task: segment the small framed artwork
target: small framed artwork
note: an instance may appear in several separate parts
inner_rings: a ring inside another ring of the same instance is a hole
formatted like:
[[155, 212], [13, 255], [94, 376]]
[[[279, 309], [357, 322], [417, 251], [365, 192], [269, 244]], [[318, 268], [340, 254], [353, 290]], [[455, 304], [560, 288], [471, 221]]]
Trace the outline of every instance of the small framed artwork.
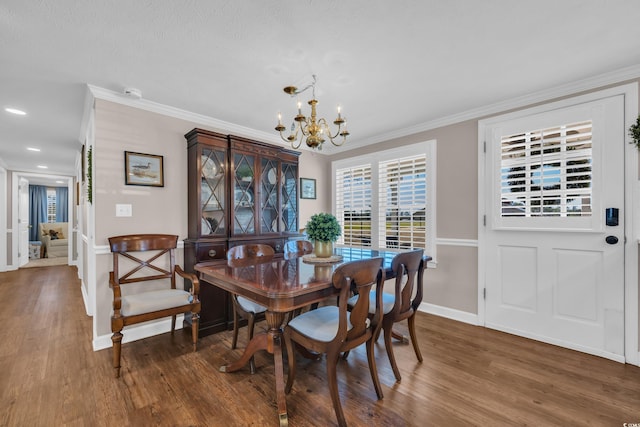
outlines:
[[163, 156], [147, 154], [125, 151], [125, 185], [136, 185], [164, 187], [163, 164]]
[[301, 186], [300, 195], [300, 199], [316, 199], [316, 180], [308, 178], [300, 178], [300, 188]]

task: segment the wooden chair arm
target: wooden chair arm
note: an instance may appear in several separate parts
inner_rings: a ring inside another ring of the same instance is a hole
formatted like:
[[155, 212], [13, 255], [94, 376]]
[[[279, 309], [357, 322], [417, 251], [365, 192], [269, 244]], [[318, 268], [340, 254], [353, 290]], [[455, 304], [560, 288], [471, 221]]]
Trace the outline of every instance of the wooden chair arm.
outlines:
[[110, 271], [109, 276], [109, 285], [113, 292], [114, 296], [113, 303], [114, 315], [119, 315], [121, 307], [121, 291], [119, 283], [115, 280], [114, 273]]
[[197, 276], [193, 273], [188, 273], [183, 270], [180, 266], [176, 265], [175, 268], [175, 273], [183, 278], [188, 280], [192, 283], [191, 294], [198, 298], [199, 295], [199, 280]]

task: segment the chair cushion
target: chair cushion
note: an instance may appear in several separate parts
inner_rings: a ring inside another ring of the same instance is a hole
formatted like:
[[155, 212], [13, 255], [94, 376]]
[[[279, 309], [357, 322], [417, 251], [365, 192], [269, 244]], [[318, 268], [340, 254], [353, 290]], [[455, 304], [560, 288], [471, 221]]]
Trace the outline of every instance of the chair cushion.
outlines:
[[146, 292], [138, 294], [125, 296], [121, 297], [121, 314], [124, 316], [136, 315], [184, 305], [189, 304], [193, 301], [192, 295], [187, 291], [176, 289], [166, 289], [156, 291]]
[[[382, 299], [383, 313], [386, 314], [392, 310], [395, 303], [395, 295], [383, 292]], [[375, 311], [375, 292], [370, 293], [370, 298], [369, 313], [374, 315]], [[354, 295], [348, 300], [348, 304], [351, 308], [355, 305], [358, 299], [359, 295]]]
[[339, 313], [338, 307], [334, 306], [324, 306], [299, 315], [290, 320], [287, 326], [292, 328], [305, 335], [317, 341], [328, 342], [334, 339], [338, 331]]
[[[309, 311], [295, 317], [286, 326], [291, 327], [304, 335], [317, 341], [326, 342], [332, 341], [337, 334], [339, 323], [339, 308], [335, 306], [325, 306]], [[352, 326], [348, 318], [347, 328], [350, 330]], [[369, 319], [367, 319], [365, 324], [369, 325]]]
[[248, 312], [256, 314], [261, 313], [266, 311], [266, 307], [263, 306], [248, 299], [241, 296], [237, 296], [237, 300], [242, 309]]

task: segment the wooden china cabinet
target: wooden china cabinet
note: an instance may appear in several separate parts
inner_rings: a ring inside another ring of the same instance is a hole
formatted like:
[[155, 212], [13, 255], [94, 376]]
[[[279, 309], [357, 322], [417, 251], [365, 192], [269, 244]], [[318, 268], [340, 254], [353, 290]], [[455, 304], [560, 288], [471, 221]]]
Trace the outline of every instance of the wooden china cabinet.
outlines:
[[[196, 128], [186, 134], [188, 154], [188, 237], [184, 242], [184, 269], [193, 273], [195, 263], [226, 263], [226, 253], [229, 248], [240, 244], [253, 243], [263, 243], [271, 245], [279, 257], [283, 253], [285, 242], [290, 239], [299, 237], [298, 170], [298, 152], [281, 147], [230, 135], [226, 135]], [[205, 335], [228, 329], [232, 326], [233, 316], [230, 299], [226, 292], [212, 285], [201, 283], [200, 294], [202, 309], [200, 316], [200, 334]]]

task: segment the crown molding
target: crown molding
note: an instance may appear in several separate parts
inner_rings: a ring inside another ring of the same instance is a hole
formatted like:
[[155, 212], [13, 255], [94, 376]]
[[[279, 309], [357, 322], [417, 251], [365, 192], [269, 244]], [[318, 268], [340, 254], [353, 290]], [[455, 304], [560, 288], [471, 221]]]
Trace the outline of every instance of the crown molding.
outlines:
[[[638, 64], [610, 72], [525, 95], [435, 119], [409, 127], [395, 130], [377, 135], [371, 138], [350, 140], [349, 144], [341, 147], [343, 152], [366, 146], [412, 135], [453, 124], [497, 114], [513, 109], [517, 109], [541, 102], [603, 87], [609, 85], [640, 78], [640, 64]], [[88, 94], [85, 103], [85, 116], [88, 107], [93, 108], [93, 98], [100, 99], [168, 116], [209, 126], [216, 131], [259, 140], [276, 144], [282, 144], [281, 140], [272, 134], [177, 108], [142, 99], [132, 99], [121, 93], [87, 84]], [[314, 151], [318, 154], [331, 155], [337, 150], [329, 144], [324, 152]], [[83, 127], [81, 131], [80, 140], [84, 138]], [[302, 146], [298, 150], [306, 150]]]
[[226, 133], [272, 143], [278, 143], [280, 139], [276, 139], [273, 134], [213, 118], [208, 116], [147, 100], [143, 98], [139, 99], [130, 98], [123, 94], [107, 89], [102, 88], [92, 85], [87, 85], [89, 91], [94, 98], [108, 101], [179, 119], [190, 121], [210, 127], [215, 131], [222, 133]]
[[517, 109], [541, 102], [596, 89], [609, 85], [640, 78], [640, 64], [638, 64], [614, 71], [551, 88], [477, 108], [472, 109], [459, 113], [443, 117], [410, 127], [392, 131], [366, 139], [351, 141], [348, 150], [420, 133], [469, 120], [476, 119], [504, 112], [513, 109]]

